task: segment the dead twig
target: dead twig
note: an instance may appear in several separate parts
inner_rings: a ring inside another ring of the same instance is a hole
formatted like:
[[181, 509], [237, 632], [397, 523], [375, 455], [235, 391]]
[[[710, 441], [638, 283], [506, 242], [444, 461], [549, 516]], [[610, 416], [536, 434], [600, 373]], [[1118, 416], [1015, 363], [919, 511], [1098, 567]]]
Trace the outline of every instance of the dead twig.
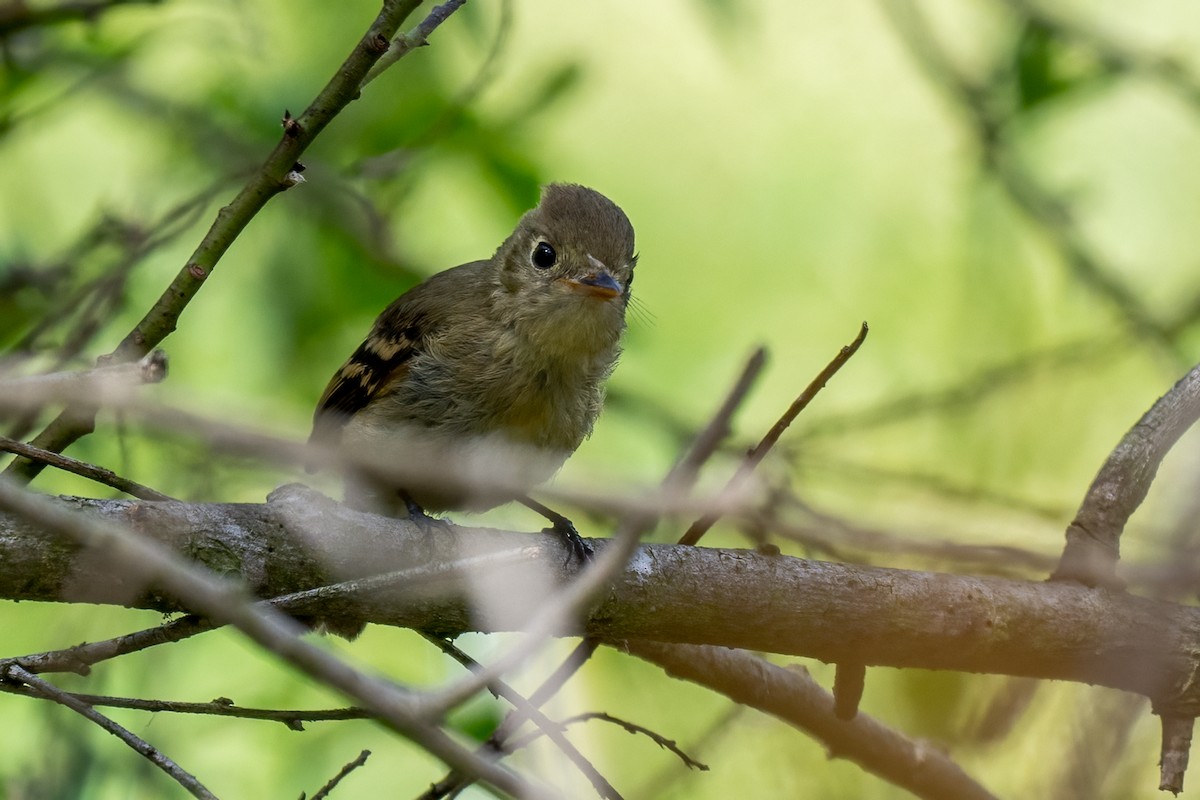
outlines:
[[[867, 336], [868, 326], [864, 321], [856, 338], [848, 345], [841, 348], [838, 353], [793, 402], [779, 419], [748, 454], [733, 476], [729, 480], [721, 494], [732, 495], [739, 489], [794, 420], [824, 386], [857, 351]], [[719, 514], [711, 513], [703, 516], [694, 522], [680, 539], [678, 544], [695, 545], [700, 539], [720, 518]]]

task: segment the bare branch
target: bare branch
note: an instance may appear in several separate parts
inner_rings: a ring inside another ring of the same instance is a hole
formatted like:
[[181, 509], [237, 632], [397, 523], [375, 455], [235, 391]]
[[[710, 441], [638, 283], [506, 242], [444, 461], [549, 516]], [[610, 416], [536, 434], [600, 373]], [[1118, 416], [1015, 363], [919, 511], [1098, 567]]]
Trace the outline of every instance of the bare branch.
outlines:
[[376, 77], [414, 49], [428, 45], [428, 37], [459, 8], [465, 4], [466, 0], [447, 0], [431, 10], [423, 21], [406, 34], [402, 34], [392, 39], [387, 50], [371, 68], [360, 85], [364, 87]]
[[[709, 771], [708, 766], [692, 758], [679, 747], [677, 743], [645, 727], [602, 712], [587, 712], [564, 719], [561, 724], [565, 726], [596, 720], [617, 725], [633, 735], [641, 734], [649, 738], [662, 748], [676, 755], [686, 768], [701, 771]], [[544, 733], [539, 730], [511, 743], [510, 750], [522, 749]]]
[[91, 666], [99, 662], [167, 643], [173, 643], [217, 627], [207, 620], [190, 614], [163, 625], [93, 643], [84, 643], [73, 647], [31, 655], [0, 659], [0, 672], [14, 662], [33, 673], [60, 672], [72, 672], [82, 675], [89, 674]]
[[735, 700], [782, 719], [824, 743], [832, 756], [850, 759], [872, 773], [923, 798], [934, 800], [994, 800], [993, 795], [969, 777], [941, 751], [930, 744], [905, 738], [867, 715], [859, 714], [853, 721], [838, 720], [833, 713], [833, 699], [805, 671], [788, 670], [771, 664], [751, 654], [719, 648], [660, 644], [646, 641], [626, 642], [628, 652], [661, 666], [669, 675], [702, 684]]
[[[364, 765], [366, 761], [371, 754], [370, 750], [363, 750], [355, 759], [348, 763], [328, 782], [313, 796], [312, 800], [323, 800], [328, 797], [334, 788], [348, 775], [356, 769]], [[305, 800], [302, 795], [301, 800]]]
[[111, 470], [43, 449], [0, 435], [0, 451], [12, 453], [92, 480], [140, 499], [156, 501], [165, 501], [175, 499], [137, 482], [119, 476]]
[[[278, 722], [293, 730], [303, 730], [303, 722], [337, 721], [370, 718], [371, 714], [360, 708], [320, 709], [305, 710], [289, 709], [267, 709], [236, 706], [227, 698], [219, 698], [209, 702], [190, 702], [142, 699], [73, 692], [62, 693], [90, 706], [111, 707], [155, 713], [171, 713], [226, 717], [255, 720]], [[33, 696], [37, 693], [27, 687], [0, 682], [0, 691], [27, 696]], [[11, 661], [6, 659], [0, 666], [0, 674]]]
[[[737, 550], [643, 544], [591, 612], [583, 632], [611, 641], [640, 639], [714, 645], [876, 665], [969, 671], [1088, 682], [1136, 692], [1155, 700], [1158, 707], [1188, 714], [1200, 708], [1200, 685], [1190, 678], [1200, 667], [1200, 609], [1062, 582], [1049, 583], [836, 564]], [[132, 522], [141, 536], [243, 576], [247, 590], [259, 596], [276, 596], [327, 585], [332, 564], [343, 579], [480, 557], [476, 568], [406, 590], [402, 582], [355, 597], [297, 609], [297, 613], [342, 615], [452, 635], [460, 632], [511, 630], [531, 625], [528, 618], [472, 614], [472, 592], [485, 578], [498, 594], [528, 588], [532, 568], [559, 585], [573, 582], [578, 568], [565, 563], [565, 551], [555, 536], [448, 526], [429, 533], [408, 522], [358, 513], [294, 488], [276, 493], [266, 505], [103, 502], [70, 503], [87, 517]], [[138, 590], [135, 573], [46, 534], [48, 525], [32, 525], [0, 513], [0, 598], [111, 603], [170, 611], [207, 609], [182, 603], [148, 585]], [[489, 563], [485, 554], [524, 550], [523, 562]], [[62, 512], [77, 523], [81, 514]]]
[[1160, 763], [1161, 771], [1160, 790], [1169, 791], [1176, 795], [1182, 792], [1184, 778], [1188, 764], [1195, 719], [1191, 716], [1179, 716], [1164, 713], [1161, 717], [1162, 727], [1162, 747]]
[[[728, 495], [738, 490], [794, 420], [824, 386], [857, 351], [868, 333], [868, 326], [864, 321], [858, 334], [851, 344], [843, 347], [839, 352], [805, 389], [750, 452], [727, 484], [722, 494]], [[679, 540], [680, 545], [695, 545], [719, 518], [719, 514], [707, 514], [695, 521]]]
[[[380, 13], [350, 54], [304, 112], [296, 119], [285, 114], [283, 136], [252, 178], [229, 204], [221, 209], [202, 241], [162, 295], [109, 356], [119, 362], [140, 358], [156, 346], [175, 329], [179, 317], [204, 284], [228, 248], [269, 200], [295, 183], [289, 178], [302, 155], [321, 132], [345, 106], [358, 97], [364, 76], [386, 51], [391, 39], [409, 14], [420, 4], [420, 0], [384, 0]], [[94, 428], [94, 411], [84, 408], [64, 411], [32, 443], [44, 449], [59, 452]], [[42, 464], [21, 460], [8, 467], [7, 474], [25, 483], [41, 472]]]
[[280, 612], [249, 601], [239, 590], [221, 584], [184, 562], [160, 544], [106, 520], [80, 516], [0, 481], [0, 507], [35, 522], [45, 530], [65, 536], [94, 552], [102, 552], [112, 560], [107, 567], [117, 569], [122, 582], [139, 580], [178, 598], [188, 609], [233, 625], [258, 644], [305, 672], [361, 703], [377, 719], [451, 765], [509, 793], [524, 797], [549, 797], [547, 791], [505, 769], [475, 756], [442, 730], [423, 721], [415, 696], [394, 684], [361, 672], [331, 653], [299, 638], [304, 628]]
[[1067, 543], [1052, 579], [1077, 581], [1090, 586], [1120, 587], [1124, 584], [1116, 574], [1120, 538], [1129, 518], [1146, 497], [1161, 462], [1182, 434], [1200, 418], [1200, 364], [1182, 378], [1143, 415], [1112, 452], [1094, 480], [1066, 534]]
[[9, 664], [0, 679], [19, 681], [39, 696], [65, 706], [91, 721], [120, 740], [152, 763], [177, 782], [192, 795], [203, 800], [217, 800], [216, 796], [206, 789], [199, 781], [154, 747], [110, 719], [98, 713], [90, 706], [19, 666], [14, 664]]

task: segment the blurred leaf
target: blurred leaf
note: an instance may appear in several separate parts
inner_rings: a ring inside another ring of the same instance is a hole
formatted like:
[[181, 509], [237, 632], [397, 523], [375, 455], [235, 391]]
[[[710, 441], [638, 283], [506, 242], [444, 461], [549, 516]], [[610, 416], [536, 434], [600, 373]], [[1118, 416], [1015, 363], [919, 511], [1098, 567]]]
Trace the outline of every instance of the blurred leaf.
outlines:
[[1038, 20], [1027, 20], [1013, 50], [1013, 71], [1015, 75], [1018, 107], [1027, 110], [1051, 100], [1058, 99], [1086, 88], [1095, 88], [1099, 81], [1106, 81], [1114, 75], [1091, 51], [1065, 40], [1058, 29]]

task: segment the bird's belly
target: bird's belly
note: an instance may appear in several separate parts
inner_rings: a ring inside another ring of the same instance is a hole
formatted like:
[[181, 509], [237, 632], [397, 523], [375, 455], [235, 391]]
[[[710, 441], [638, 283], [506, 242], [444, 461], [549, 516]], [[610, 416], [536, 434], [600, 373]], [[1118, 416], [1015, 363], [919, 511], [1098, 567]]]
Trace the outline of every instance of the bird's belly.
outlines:
[[466, 434], [433, 426], [388, 421], [382, 424], [360, 414], [346, 427], [343, 442], [348, 451], [381, 467], [390, 477], [389, 483], [402, 488], [425, 509], [433, 511], [450, 510], [482, 511], [513, 500], [551, 477], [569, 456], [570, 450], [538, 447], [519, 437], [517, 431], [497, 430], [487, 434]]

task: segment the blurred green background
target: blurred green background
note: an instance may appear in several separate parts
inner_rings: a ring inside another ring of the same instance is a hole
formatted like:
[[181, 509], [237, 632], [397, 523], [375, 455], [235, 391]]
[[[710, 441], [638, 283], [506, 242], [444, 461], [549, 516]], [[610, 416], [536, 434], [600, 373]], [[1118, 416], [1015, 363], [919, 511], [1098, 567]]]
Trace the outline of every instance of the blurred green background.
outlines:
[[[866, 319], [869, 340], [796, 424], [764, 471], [799, 541], [773, 540], [788, 552], [889, 565], [1045, 577], [1044, 570], [995, 559], [957, 560], [939, 544], [1013, 546], [1053, 564], [1066, 524], [1109, 449], [1200, 354], [1200, 92], [1195, 89], [1200, 15], [1191, 3], [1047, 2], [1053, 18], [1022, 2], [907, 3], [757, 2], [472, 2], [340, 115], [305, 156], [307, 182], [274, 199], [235, 243], [166, 341], [171, 377], [150, 393], [170, 403], [301, 440], [322, 387], [387, 302], [425, 275], [491, 253], [548, 180], [580, 182], [602, 190], [626, 210], [638, 233], [637, 304], [606, 415], [557, 480], [618, 491], [653, 484], [713, 409], [756, 344], [769, 347], [769, 368], [737, 420], [736, 443], [708, 469], [713, 486]], [[301, 112], [378, 11], [373, 3], [176, 1], [114, 8], [93, 20], [0, 34], [0, 337], [11, 373], [86, 365], [115, 346], [186, 261], [214, 214], [276, 142], [283, 111]], [[1156, 797], [1158, 726], [1145, 704], [1102, 689], [879, 669], [870, 673], [863, 710], [947, 750], [991, 790], [1008, 797]], [[601, 709], [655, 729], [713, 767], [689, 776], [651, 741], [593, 723], [572, 731], [577, 743], [628, 797], [906, 797], [800, 734], [751, 710], [730, 717], [728, 701], [606, 650], [556, 700], [555, 714]], [[293, 797], [315, 790], [364, 747], [376, 753], [334, 796], [413, 796], [443, 772], [431, 759], [367, 722], [317, 723], [301, 734], [270, 723], [112, 712], [225, 797]], [[110, 798], [179, 796], [179, 790], [112, 739], [57, 708], [0, 696], [9, 739], [0, 755], [0, 796]], [[337, 706], [338, 700], [225, 631], [102, 666], [62, 685], [93, 692], [281, 707]], [[69, 451], [183, 499], [256, 502], [297, 473], [210, 452], [205, 442], [104, 415], [97, 432]], [[1125, 538], [1124, 556], [1139, 567], [1188, 562], [1198, 543], [1185, 518], [1200, 466], [1194, 437], [1184, 437]], [[157, 616], [109, 609], [0, 604], [3, 656], [49, 649], [155, 624]], [[324, 642], [399, 679], [431, 684], [458, 669], [408, 631], [372, 628], [356, 643]], [[966, 105], [945, 90], [957, 73], [920, 68], [935, 49], [910, 34], [921, 18], [974, 90]], [[587, 793], [548, 746], [535, 745], [515, 762]], [[47, 472], [34, 485], [44, 491], [109, 496], [102, 486]], [[501, 708], [479, 700], [458, 717], [463, 732], [479, 731]], [[556, 665], [571, 643], [561, 643], [515, 682], [528, 689]], [[521, 509], [500, 509], [488, 521], [536, 531], [541, 522]], [[748, 547], [743, 531], [718, 527], [705, 544]], [[503, 638], [465, 637], [463, 645], [483, 659]], [[584, 535], [605, 535], [605, 521], [579, 519]], [[679, 525], [662, 525], [658, 540], [678, 538]], [[1176, 587], [1139, 588], [1183, 600]], [[831, 668], [806, 665], [828, 686]]]

